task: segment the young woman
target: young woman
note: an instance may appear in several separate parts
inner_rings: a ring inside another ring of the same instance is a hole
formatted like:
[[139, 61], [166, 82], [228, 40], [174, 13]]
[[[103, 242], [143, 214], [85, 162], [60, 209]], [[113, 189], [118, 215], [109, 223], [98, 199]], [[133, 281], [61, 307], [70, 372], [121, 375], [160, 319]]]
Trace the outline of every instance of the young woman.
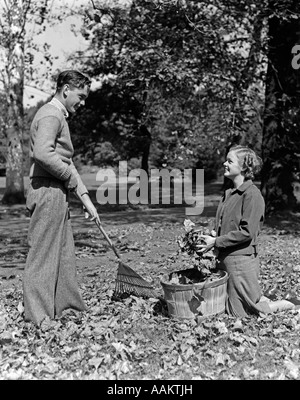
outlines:
[[258, 236], [264, 219], [265, 203], [260, 191], [254, 184], [252, 180], [261, 167], [261, 159], [249, 148], [245, 146], [235, 146], [230, 149], [224, 164], [225, 171], [223, 175], [231, 180], [233, 188], [226, 190], [219, 204], [216, 215], [215, 230], [211, 236], [203, 235], [206, 245], [198, 245], [199, 250], [205, 252], [214, 247], [217, 255], [217, 268], [227, 271], [229, 276], [227, 287], [226, 312], [230, 315], [237, 317], [244, 317], [250, 314], [266, 313], [284, 309], [295, 308], [296, 301], [281, 300], [272, 302], [266, 297], [261, 295], [259, 279]]

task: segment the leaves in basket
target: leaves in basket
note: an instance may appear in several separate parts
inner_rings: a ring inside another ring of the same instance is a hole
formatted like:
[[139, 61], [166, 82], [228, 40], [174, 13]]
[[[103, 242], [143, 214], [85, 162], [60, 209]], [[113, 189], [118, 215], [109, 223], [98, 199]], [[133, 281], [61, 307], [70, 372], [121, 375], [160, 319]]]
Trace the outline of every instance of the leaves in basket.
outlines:
[[181, 271], [171, 273], [169, 276], [169, 283], [176, 284], [191, 284], [198, 283], [202, 282], [206, 280], [211, 281], [218, 279], [220, 279], [221, 275], [220, 271], [216, 270], [209, 270], [205, 268], [200, 268], [202, 269], [189, 269]]

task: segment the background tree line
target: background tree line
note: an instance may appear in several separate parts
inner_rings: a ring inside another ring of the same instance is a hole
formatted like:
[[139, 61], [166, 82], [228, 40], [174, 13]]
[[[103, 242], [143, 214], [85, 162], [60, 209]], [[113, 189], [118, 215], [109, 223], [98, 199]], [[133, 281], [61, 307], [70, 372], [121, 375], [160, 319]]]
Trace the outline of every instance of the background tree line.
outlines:
[[[263, 156], [264, 166], [261, 175], [261, 186], [267, 205], [267, 211], [296, 208], [293, 184], [299, 177], [299, 82], [300, 72], [292, 67], [292, 48], [299, 40], [299, 6], [296, 0], [264, 0], [258, 3], [253, 1], [220, 0], [204, 1], [162, 0], [104, 1], [86, 1], [80, 9], [67, 11], [83, 16], [82, 34], [90, 43], [88, 51], [75, 53], [69, 61], [71, 66], [85, 71], [102, 85], [90, 94], [85, 107], [70, 119], [77, 162], [81, 164], [91, 163], [100, 167], [117, 165], [120, 160], [127, 160], [132, 168], [140, 167], [146, 170], [152, 167], [205, 168], [205, 179], [214, 179], [219, 172], [228, 148], [235, 143], [248, 144]], [[43, 23], [51, 18], [47, 2], [35, 3], [35, 12], [31, 14], [33, 2], [24, 0], [17, 3], [27, 4], [28, 13], [23, 19], [43, 16]], [[12, 126], [11, 121], [17, 121], [7, 112], [2, 123], [7, 138], [15, 131], [21, 142], [33, 109], [24, 126]], [[33, 57], [32, 45], [28, 42], [23, 59], [23, 72], [28, 70]], [[17, 175], [7, 181], [7, 190], [2, 201], [15, 201], [16, 190], [9, 196]], [[7, 156], [7, 177], [16, 169]], [[12, 107], [7, 99], [1, 107]], [[17, 99], [21, 95], [10, 86]], [[7, 43], [8, 48], [14, 40], [13, 36]], [[23, 116], [20, 101], [17, 106]], [[27, 41], [25, 33], [21, 40]]]

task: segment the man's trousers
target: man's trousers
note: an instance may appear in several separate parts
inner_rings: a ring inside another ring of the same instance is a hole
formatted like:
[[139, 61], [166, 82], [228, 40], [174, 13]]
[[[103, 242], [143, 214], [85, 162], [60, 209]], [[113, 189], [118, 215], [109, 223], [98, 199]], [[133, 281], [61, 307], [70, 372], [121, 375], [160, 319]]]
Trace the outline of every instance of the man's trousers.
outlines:
[[29, 186], [26, 205], [31, 215], [28, 233], [29, 250], [23, 277], [23, 287], [25, 319], [39, 325], [47, 315], [52, 319], [56, 316], [61, 316], [63, 310], [70, 308], [75, 310], [84, 311], [86, 308], [79, 291], [76, 275], [76, 262], [74, 242], [69, 213], [68, 200], [68, 194], [62, 182], [58, 180], [45, 178], [33, 178]]

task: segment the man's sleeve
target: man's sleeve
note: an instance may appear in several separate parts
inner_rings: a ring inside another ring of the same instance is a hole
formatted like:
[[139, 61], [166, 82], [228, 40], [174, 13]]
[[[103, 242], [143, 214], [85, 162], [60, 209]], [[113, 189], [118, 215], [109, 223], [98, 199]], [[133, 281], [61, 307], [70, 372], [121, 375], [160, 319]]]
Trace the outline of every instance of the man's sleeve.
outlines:
[[72, 174], [77, 180], [78, 184], [76, 190], [77, 195], [80, 196], [81, 196], [86, 193], [88, 194], [88, 191], [86, 187], [82, 181], [82, 180], [72, 160], [69, 167], [70, 167]]
[[55, 150], [55, 143], [57, 134], [60, 130], [61, 124], [60, 120], [54, 116], [47, 116], [37, 121], [37, 130], [34, 143], [33, 153], [33, 157], [38, 164], [45, 170], [55, 177], [61, 180], [66, 181], [71, 175], [72, 171], [68, 164], [64, 163], [57, 154]]
[[230, 231], [229, 233], [220, 236], [216, 238], [216, 242], [215, 244], [216, 248], [222, 249], [238, 245], [244, 243], [250, 243], [252, 239], [259, 230], [260, 226], [260, 222], [262, 221], [264, 213], [264, 201], [259, 191], [249, 192], [251, 193], [246, 192], [244, 200], [243, 209], [244, 207], [242, 218], [239, 224], [238, 229]]

